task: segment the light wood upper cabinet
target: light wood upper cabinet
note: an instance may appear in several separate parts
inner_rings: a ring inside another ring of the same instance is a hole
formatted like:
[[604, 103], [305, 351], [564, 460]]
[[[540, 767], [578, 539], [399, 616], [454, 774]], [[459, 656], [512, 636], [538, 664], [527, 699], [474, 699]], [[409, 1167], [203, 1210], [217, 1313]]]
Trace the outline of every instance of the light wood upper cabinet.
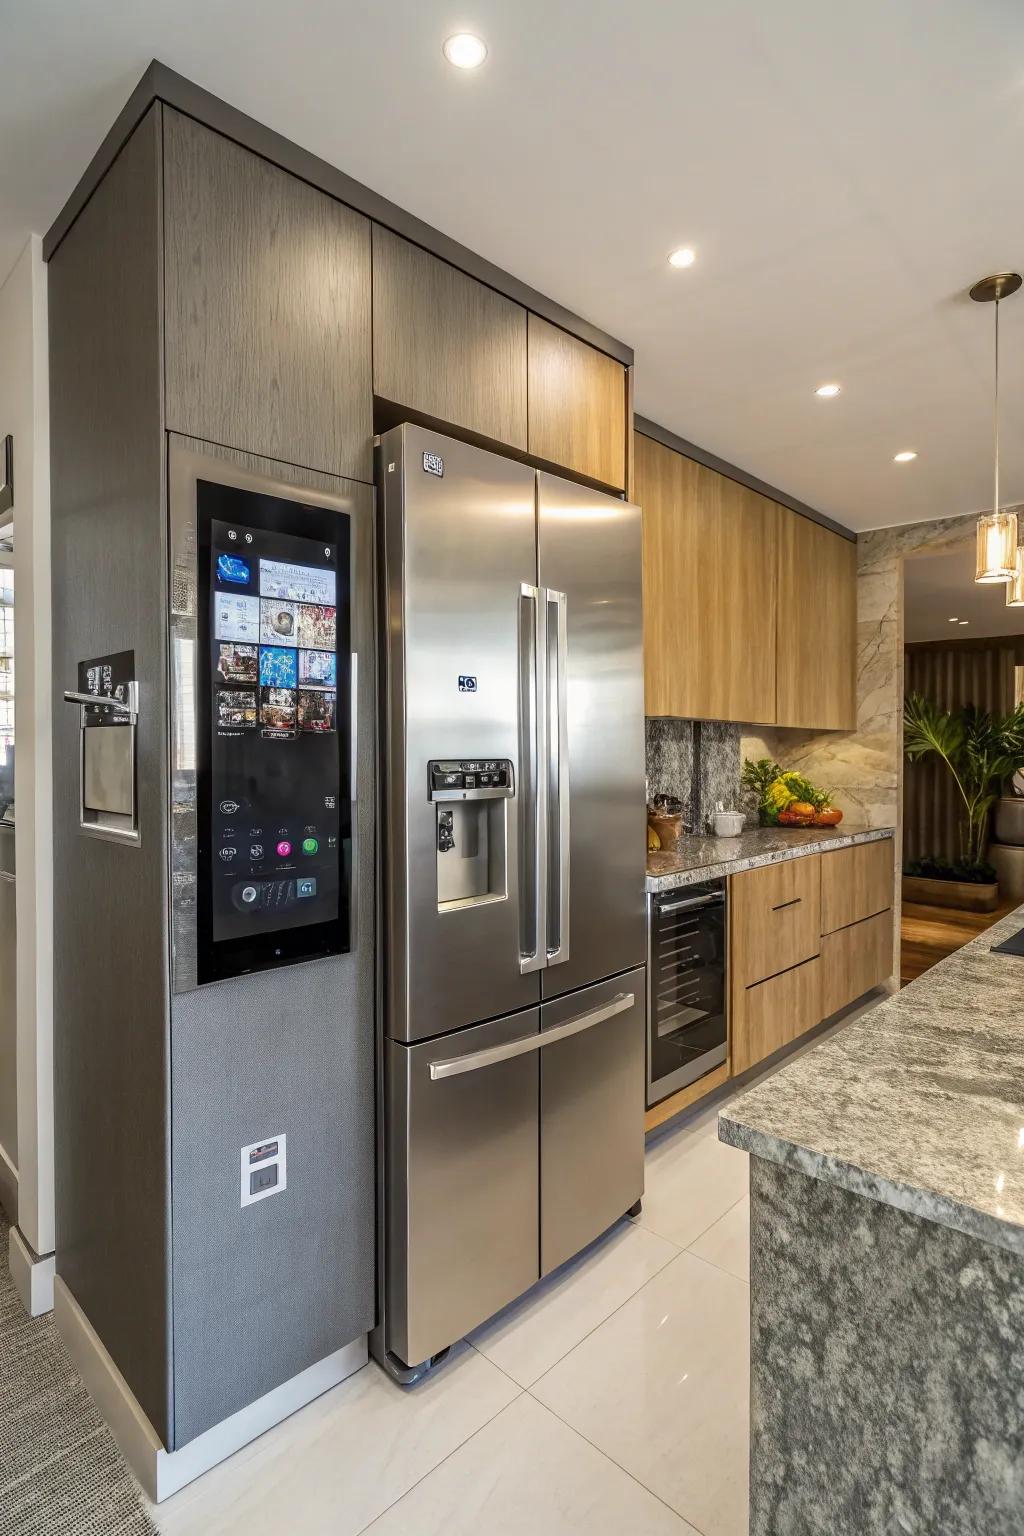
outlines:
[[780, 508], [777, 724], [820, 729], [854, 729], [856, 725], [856, 655], [857, 643], [856, 586], [857, 544], [785, 508]]
[[171, 109], [164, 108], [166, 417], [168, 427], [181, 433], [341, 476], [372, 480], [370, 228], [368, 219], [226, 138]]
[[625, 368], [615, 360], [531, 313], [528, 320], [529, 422], [528, 447], [530, 454], [576, 473], [620, 490], [625, 487], [627, 418], [626, 411], [627, 385]]
[[643, 514], [646, 714], [750, 722], [774, 722], [776, 701], [776, 575], [779, 508], [777, 504], [645, 436], [635, 434], [635, 495]]
[[373, 391], [378, 397], [523, 451], [527, 448], [527, 314], [525, 309], [408, 241], [377, 225], [373, 227]]

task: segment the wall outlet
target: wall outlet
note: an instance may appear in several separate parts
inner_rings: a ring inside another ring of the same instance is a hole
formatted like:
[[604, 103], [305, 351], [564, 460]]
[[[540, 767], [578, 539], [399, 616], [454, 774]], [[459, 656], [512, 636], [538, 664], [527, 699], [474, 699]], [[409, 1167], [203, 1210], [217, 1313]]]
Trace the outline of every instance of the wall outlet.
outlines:
[[265, 1138], [259, 1142], [242, 1147], [240, 1157], [240, 1195], [242, 1208], [283, 1191], [287, 1184], [286, 1135], [281, 1135]]

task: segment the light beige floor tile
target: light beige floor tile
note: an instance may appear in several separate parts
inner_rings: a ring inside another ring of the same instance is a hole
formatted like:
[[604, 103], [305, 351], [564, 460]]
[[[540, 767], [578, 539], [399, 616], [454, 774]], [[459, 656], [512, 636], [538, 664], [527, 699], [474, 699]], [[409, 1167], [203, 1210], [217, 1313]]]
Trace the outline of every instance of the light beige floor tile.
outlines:
[[567, 1536], [570, 1532], [592, 1536], [699, 1536], [689, 1525], [532, 1398], [523, 1395], [371, 1526], [372, 1536]]
[[496, 1366], [465, 1346], [444, 1368], [412, 1389], [398, 1388], [372, 1362], [355, 1376], [312, 1403], [150, 1513], [165, 1536], [267, 1536], [301, 1532], [303, 1536], [354, 1536], [518, 1395], [518, 1389]]
[[745, 1281], [749, 1281], [749, 1230], [750, 1218], [749, 1195], [736, 1204], [693, 1243], [689, 1251]]
[[648, 1150], [645, 1165], [645, 1191], [642, 1210], [637, 1223], [685, 1249], [748, 1192], [748, 1154], [718, 1141], [716, 1127], [691, 1131], [684, 1129], [661, 1139]]
[[602, 1239], [470, 1336], [472, 1344], [522, 1386], [529, 1386], [679, 1253], [677, 1246], [627, 1220]]
[[684, 1252], [530, 1389], [557, 1414], [707, 1536], [747, 1536], [749, 1287], [734, 1276]]

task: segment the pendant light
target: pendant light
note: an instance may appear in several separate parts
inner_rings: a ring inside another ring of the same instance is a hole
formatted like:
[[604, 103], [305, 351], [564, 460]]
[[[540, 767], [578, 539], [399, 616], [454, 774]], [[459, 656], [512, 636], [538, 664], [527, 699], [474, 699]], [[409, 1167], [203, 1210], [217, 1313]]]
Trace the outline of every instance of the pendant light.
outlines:
[[977, 527], [977, 548], [976, 583], [1010, 583], [1016, 575], [1018, 559], [1018, 533], [1016, 513], [1000, 510], [999, 455], [999, 305], [1002, 300], [1018, 291], [1023, 283], [1018, 273], [1004, 272], [981, 279], [970, 290], [970, 297], [977, 302], [993, 302], [995, 306], [994, 389], [994, 491], [992, 513], [979, 517]]

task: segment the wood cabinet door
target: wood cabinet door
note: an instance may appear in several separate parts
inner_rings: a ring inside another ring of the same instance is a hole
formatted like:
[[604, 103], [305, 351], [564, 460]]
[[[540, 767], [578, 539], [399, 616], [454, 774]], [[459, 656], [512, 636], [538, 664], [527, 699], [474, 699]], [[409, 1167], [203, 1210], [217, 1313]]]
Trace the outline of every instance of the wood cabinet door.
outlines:
[[729, 879], [730, 972], [738, 985], [748, 987], [801, 963], [819, 953], [821, 929], [820, 876], [821, 856], [815, 853], [739, 873]]
[[377, 224], [373, 229], [373, 392], [383, 399], [523, 451], [527, 446], [527, 315], [525, 309], [434, 256]]
[[531, 313], [528, 319], [528, 450], [534, 456], [619, 490], [625, 487], [627, 418], [626, 413], [627, 383], [625, 368], [610, 357]]
[[777, 691], [779, 725], [823, 729], [852, 729], [856, 728], [857, 556], [855, 543], [785, 508], [780, 507]]
[[730, 1025], [730, 1052], [732, 1073], [736, 1075], [755, 1065], [817, 1024], [822, 1018], [821, 993], [823, 962], [816, 957], [754, 986], [744, 987], [737, 982], [733, 985]]
[[643, 521], [644, 633], [646, 711], [648, 715], [772, 723], [775, 717], [778, 504], [638, 433], [635, 438], [635, 490]]
[[369, 220], [189, 117], [164, 109], [166, 417], [170, 430], [308, 468], [366, 481], [372, 480], [372, 418]]
[[829, 934], [886, 910], [892, 907], [894, 890], [894, 847], [891, 837], [826, 853], [821, 856], [821, 892], [822, 934]]
[[822, 989], [821, 1008], [822, 1017], [828, 1017], [887, 980], [893, 972], [894, 936], [893, 915], [891, 911], [884, 912], [825, 936], [821, 940]]

